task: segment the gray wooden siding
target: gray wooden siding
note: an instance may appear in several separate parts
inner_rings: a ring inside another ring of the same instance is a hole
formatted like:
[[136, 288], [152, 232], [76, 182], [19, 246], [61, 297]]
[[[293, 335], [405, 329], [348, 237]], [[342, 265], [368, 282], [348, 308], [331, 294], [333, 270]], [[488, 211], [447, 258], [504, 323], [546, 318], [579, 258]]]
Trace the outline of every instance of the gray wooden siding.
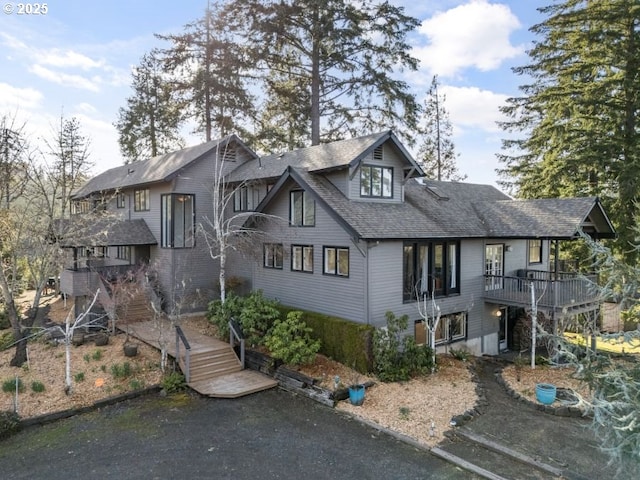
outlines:
[[349, 183], [348, 197], [353, 200], [379, 202], [400, 202], [403, 198], [402, 188], [403, 174], [403, 169], [407, 164], [396, 152], [389, 144], [383, 144], [383, 160], [374, 160], [372, 152], [368, 157], [363, 160], [363, 164], [378, 166], [393, 167], [393, 198], [388, 199], [378, 198], [364, 198], [360, 196], [360, 170], [357, 169]]
[[[399, 316], [406, 314], [410, 320], [407, 334], [413, 334], [414, 321], [421, 319], [417, 302], [404, 302], [402, 292], [403, 267], [402, 263], [403, 241], [372, 243], [369, 249], [369, 275], [370, 323], [377, 326], [386, 325], [385, 312], [390, 311]], [[468, 323], [467, 334], [468, 338], [481, 337], [483, 330], [483, 306], [482, 295], [484, 286], [483, 269], [483, 242], [479, 240], [462, 240], [460, 250], [460, 282], [461, 294], [452, 296], [437, 298], [436, 303], [439, 307], [442, 315], [466, 311], [468, 312]]]
[[[316, 203], [315, 227], [288, 227], [286, 220], [289, 215], [289, 191], [298, 187], [291, 181], [272, 204], [268, 213], [283, 218], [282, 222], [271, 221], [264, 227], [267, 234], [262, 242], [283, 244], [284, 256], [283, 269], [264, 268], [262, 260], [262, 244], [256, 245], [260, 258], [256, 263], [253, 285], [255, 289], [261, 289], [267, 297], [276, 298], [283, 304], [363, 322], [365, 307], [364, 292], [365, 278], [365, 259], [352, 242], [348, 234]], [[349, 248], [349, 278], [323, 274], [323, 246], [344, 247]], [[313, 273], [291, 271], [291, 245], [313, 245]]]
[[348, 169], [344, 169], [333, 172], [330, 172], [325, 175], [325, 178], [331, 182], [343, 195], [348, 196], [349, 194], [349, 176]]

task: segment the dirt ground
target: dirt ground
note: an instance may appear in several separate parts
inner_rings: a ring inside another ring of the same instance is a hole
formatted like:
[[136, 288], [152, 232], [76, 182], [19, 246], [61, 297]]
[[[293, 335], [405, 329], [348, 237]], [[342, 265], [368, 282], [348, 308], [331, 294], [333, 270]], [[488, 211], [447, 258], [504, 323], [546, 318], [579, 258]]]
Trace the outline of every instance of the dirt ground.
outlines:
[[[125, 357], [123, 351], [124, 333], [110, 337], [109, 345], [101, 347], [89, 344], [71, 348], [71, 373], [73, 384], [71, 395], [65, 395], [65, 349], [63, 345], [53, 346], [40, 340], [29, 343], [29, 363], [21, 368], [9, 367], [13, 349], [0, 352], [0, 382], [4, 383], [18, 376], [26, 389], [18, 395], [18, 411], [23, 418], [90, 404], [99, 399], [159, 383], [162, 377], [159, 367], [160, 354], [151, 347], [140, 345], [138, 356], [131, 358]], [[364, 404], [355, 407], [347, 401], [340, 402], [337, 408], [367, 419], [382, 426], [409, 436], [426, 445], [434, 445], [442, 440], [444, 432], [449, 429], [452, 417], [472, 409], [477, 401], [476, 386], [468, 363], [443, 355], [437, 356], [438, 369], [435, 374], [423, 376], [406, 382], [382, 383], [373, 378], [360, 375], [349, 368], [318, 354], [315, 364], [299, 369], [304, 373], [321, 381], [326, 388], [334, 388], [336, 375], [344, 385], [371, 380], [376, 384], [367, 389]], [[521, 371], [520, 381], [516, 381], [514, 367], [506, 367], [504, 377], [517, 391], [535, 396], [535, 384], [542, 381], [579, 389], [578, 381], [568, 379], [570, 372], [557, 369], [541, 368], [532, 371], [526, 368]], [[48, 317], [61, 322], [68, 311], [60, 300], [51, 304]], [[13, 393], [0, 392], [0, 410], [14, 410], [15, 397]], [[202, 332], [211, 334], [212, 328], [203, 317], [185, 320]], [[117, 373], [123, 369], [126, 361], [131, 374], [125, 378]], [[44, 384], [44, 392], [34, 392], [33, 381]]]

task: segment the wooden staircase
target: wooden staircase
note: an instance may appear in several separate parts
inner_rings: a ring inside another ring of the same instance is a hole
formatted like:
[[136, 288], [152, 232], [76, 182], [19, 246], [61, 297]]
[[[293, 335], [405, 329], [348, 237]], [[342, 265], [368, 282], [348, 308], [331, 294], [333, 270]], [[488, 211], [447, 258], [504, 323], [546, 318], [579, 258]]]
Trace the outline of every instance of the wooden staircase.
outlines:
[[[256, 371], [244, 369], [234, 350], [231, 345], [215, 338], [198, 333], [183, 326], [182, 329], [190, 344], [189, 357], [189, 366], [187, 370], [187, 354], [183, 344], [179, 346], [180, 350], [176, 352], [176, 344], [175, 340], [170, 341], [167, 350], [168, 354], [177, 359], [179, 366], [188, 378], [188, 386], [203, 395], [219, 398], [235, 398], [275, 387], [279, 383], [274, 379]], [[158, 349], [159, 328], [170, 328], [171, 334], [175, 336], [175, 332], [168, 321], [162, 322], [147, 322], [129, 323], [129, 334]]]

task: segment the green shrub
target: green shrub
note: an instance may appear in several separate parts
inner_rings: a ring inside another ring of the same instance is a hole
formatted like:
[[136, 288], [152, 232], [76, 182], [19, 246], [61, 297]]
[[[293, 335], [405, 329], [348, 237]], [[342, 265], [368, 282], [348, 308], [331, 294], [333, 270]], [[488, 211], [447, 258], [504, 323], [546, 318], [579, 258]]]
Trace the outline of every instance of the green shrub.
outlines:
[[214, 324], [217, 328], [219, 337], [225, 340], [229, 338], [229, 330], [228, 323], [231, 318], [239, 318], [241, 312], [243, 301], [242, 297], [237, 296], [232, 292], [228, 292], [224, 305], [220, 300], [216, 300], [209, 302], [206, 317], [210, 323]]
[[[371, 326], [315, 312], [303, 311], [302, 319], [312, 330], [311, 336], [321, 342], [319, 353], [351, 367], [361, 373], [366, 373], [372, 370], [373, 366], [372, 360], [371, 341], [374, 328]], [[300, 310], [291, 307], [280, 306], [279, 310], [285, 315], [291, 311]]]
[[11, 326], [8, 315], [4, 306], [0, 304], [0, 330], [8, 329]]
[[451, 348], [449, 349], [449, 353], [456, 359], [460, 361], [467, 362], [472, 355], [470, 351], [463, 347], [459, 349]]
[[3, 381], [2, 387], [2, 391], [6, 393], [15, 393], [16, 389], [16, 380], [18, 385], [18, 392], [24, 392], [25, 388], [24, 384], [20, 378], [15, 379], [15, 377]]
[[141, 390], [143, 387], [144, 389], [144, 383], [141, 381], [137, 379], [131, 379], [129, 383], [129, 387], [133, 390]]
[[0, 351], [6, 350], [12, 346], [14, 342], [14, 336], [12, 331], [7, 331], [3, 332], [0, 332]]
[[42, 382], [38, 381], [33, 381], [31, 385], [32, 391], [36, 393], [40, 393], [45, 391], [45, 386]]
[[173, 372], [164, 376], [161, 383], [163, 389], [168, 393], [176, 393], [185, 389], [186, 387], [185, 376], [178, 372]]
[[16, 413], [12, 411], [0, 411], [0, 439], [8, 438], [11, 435], [19, 431], [20, 427], [20, 416]]
[[102, 350], [98, 349], [94, 351], [91, 357], [94, 361], [98, 361], [102, 359], [103, 354]]
[[275, 320], [280, 318], [277, 301], [264, 298], [262, 291], [258, 290], [245, 297], [240, 297], [232, 293], [228, 295], [224, 303], [218, 300], [209, 303], [207, 317], [210, 322], [217, 326], [220, 337], [224, 339], [228, 338], [229, 332], [228, 322], [233, 317], [240, 325], [248, 345], [262, 345], [265, 335]]
[[381, 380], [387, 382], [408, 380], [413, 375], [427, 373], [432, 367], [432, 351], [428, 346], [416, 344], [412, 336], [401, 336], [408, 326], [408, 315], [397, 317], [391, 312], [386, 313], [387, 324], [386, 328], [376, 329], [373, 336], [374, 352], [374, 371]]
[[83, 356], [83, 358], [85, 361], [86, 362], [90, 362], [91, 358], [90, 354], [89, 353], [85, 353]]
[[285, 363], [292, 365], [299, 365], [312, 363], [320, 347], [320, 341], [314, 340], [311, 336], [312, 329], [308, 327], [302, 319], [303, 312], [299, 311], [291, 311], [287, 315], [285, 320], [276, 319], [265, 340], [265, 345], [269, 350], [273, 357], [281, 360]]
[[118, 364], [113, 364], [111, 367], [111, 373], [114, 378], [119, 379], [124, 379], [130, 377], [132, 374], [132, 370], [130, 362], [124, 362], [122, 365]]
[[74, 375], [74, 380], [78, 383], [82, 382], [85, 380], [85, 376], [84, 372], [79, 372]]

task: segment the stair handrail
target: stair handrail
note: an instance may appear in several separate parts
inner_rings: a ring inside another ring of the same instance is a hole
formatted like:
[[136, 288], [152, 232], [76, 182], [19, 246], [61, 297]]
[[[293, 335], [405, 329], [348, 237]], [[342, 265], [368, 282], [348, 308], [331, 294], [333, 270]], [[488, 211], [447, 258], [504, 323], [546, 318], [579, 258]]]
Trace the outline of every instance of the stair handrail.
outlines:
[[233, 347], [236, 339], [240, 342], [240, 357], [241, 365], [244, 370], [245, 366], [245, 341], [241, 327], [233, 317], [228, 323], [230, 331], [230, 337], [229, 341], [231, 346]]
[[180, 354], [180, 345], [181, 341], [184, 344], [186, 352], [185, 357], [185, 381], [188, 383], [190, 380], [190, 353], [191, 347], [182, 329], [179, 325], [175, 325], [176, 335], [176, 358], [179, 362]]

